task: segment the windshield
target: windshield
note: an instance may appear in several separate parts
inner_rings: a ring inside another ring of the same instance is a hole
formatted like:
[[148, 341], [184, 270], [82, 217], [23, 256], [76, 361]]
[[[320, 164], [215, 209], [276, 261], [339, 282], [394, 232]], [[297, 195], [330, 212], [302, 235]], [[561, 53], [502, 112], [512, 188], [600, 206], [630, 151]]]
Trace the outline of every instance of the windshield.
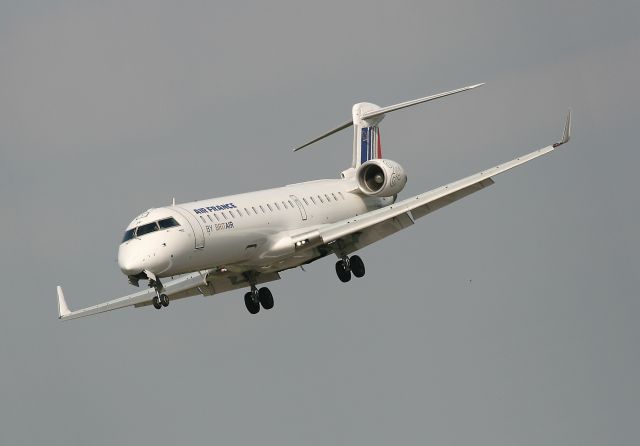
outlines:
[[143, 235], [160, 230], [180, 226], [180, 225], [174, 218], [170, 217], [161, 220], [157, 222], [150, 223], [134, 228], [130, 229], [126, 231], [123, 238], [122, 243], [126, 242], [134, 238], [143, 236]]
[[130, 229], [125, 232], [124, 237], [122, 241], [123, 243], [135, 237], [135, 228], [132, 229]]
[[173, 218], [165, 218], [167, 219], [160, 220], [158, 223], [160, 229], [166, 229], [172, 227], [179, 226], [178, 222]]
[[137, 228], [136, 235], [138, 237], [159, 230], [158, 226], [156, 222], [151, 223], [147, 224], [141, 226]]

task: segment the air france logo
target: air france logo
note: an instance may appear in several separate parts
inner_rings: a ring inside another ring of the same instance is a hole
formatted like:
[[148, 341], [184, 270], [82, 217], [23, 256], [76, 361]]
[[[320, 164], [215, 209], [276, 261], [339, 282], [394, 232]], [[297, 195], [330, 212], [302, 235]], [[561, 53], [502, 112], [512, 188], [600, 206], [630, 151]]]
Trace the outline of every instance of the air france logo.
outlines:
[[218, 205], [194, 209], [195, 214], [203, 214], [211, 212], [221, 211], [231, 209], [235, 209], [236, 205], [233, 203], [228, 203], [226, 204]]

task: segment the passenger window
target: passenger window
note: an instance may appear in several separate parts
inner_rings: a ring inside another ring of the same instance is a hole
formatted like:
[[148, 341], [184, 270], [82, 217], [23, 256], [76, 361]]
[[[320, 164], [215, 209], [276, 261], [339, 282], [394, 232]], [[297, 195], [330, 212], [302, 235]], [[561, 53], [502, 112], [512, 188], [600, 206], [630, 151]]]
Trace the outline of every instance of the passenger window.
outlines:
[[270, 209], [268, 210], [272, 212], [273, 210], [269, 204], [267, 204], [267, 208]]
[[257, 216], [258, 214], [258, 213], [255, 207], [252, 207], [252, 209]]
[[203, 216], [199, 215], [201, 216], [199, 216], [202, 221], [202, 222], [206, 223], [206, 222]]
[[280, 211], [280, 208], [278, 204], [276, 203], [278, 202], [274, 202], [274, 206], [276, 207], [276, 210]]
[[316, 203], [313, 197], [309, 197], [313, 204], [316, 205]]
[[224, 213], [226, 212], [222, 212], [222, 215], [225, 220], [229, 219], [228, 218], [226, 214]]
[[155, 221], [152, 223], [146, 224], [141, 226], [137, 228], [136, 235], [138, 237], [158, 230], [158, 226]]
[[212, 222], [213, 221], [210, 214], [207, 214], [207, 218], [210, 219], [208, 220]]
[[330, 194], [333, 196], [334, 200], [336, 200], [337, 202], [338, 199], [334, 193]]
[[264, 207], [261, 205], [259, 205], [260, 210], [261, 208], [262, 213], [265, 213]]
[[338, 193], [342, 199], [343, 201], [345, 199], [343, 193], [342, 192], [338, 192]]
[[235, 218], [235, 216], [232, 210], [229, 211], [229, 212], [232, 218]]
[[323, 203], [324, 203], [324, 202], [319, 194], [318, 196], [317, 196], [320, 202]]
[[166, 229], [171, 227], [180, 226], [178, 222], [173, 218], [165, 218], [167, 219], [160, 220], [158, 223], [160, 229]]
[[[291, 201], [290, 199], [288, 202], [292, 209], [293, 207], [294, 209], [294, 206], [292, 202]], [[307, 204], [308, 206], [308, 204], [304, 198], [302, 199], [306, 202], [304, 203]]]
[[250, 213], [246, 207], [244, 209], [247, 216], [250, 216]]
[[286, 201], [282, 201], [282, 204], [285, 210], [289, 208], [288, 207], [286, 203], [284, 202]]
[[327, 202], [330, 202], [330, 197], [326, 194], [324, 194], [325, 198], [326, 198]]
[[213, 215], [215, 216], [213, 217], [215, 217], [217, 221], [220, 221], [220, 219], [217, 213]]

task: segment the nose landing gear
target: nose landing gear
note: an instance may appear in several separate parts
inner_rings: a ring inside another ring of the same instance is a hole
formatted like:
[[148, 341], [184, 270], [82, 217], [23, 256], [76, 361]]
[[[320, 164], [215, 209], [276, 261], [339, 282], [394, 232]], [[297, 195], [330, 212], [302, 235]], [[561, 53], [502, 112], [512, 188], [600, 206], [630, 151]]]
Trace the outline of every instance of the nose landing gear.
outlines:
[[145, 271], [149, 279], [149, 286], [155, 288], [156, 296], [153, 297], [152, 302], [154, 308], [159, 309], [163, 307], [168, 307], [170, 302], [169, 297], [161, 291], [165, 290], [159, 278], [151, 273]]
[[160, 309], [163, 307], [168, 307], [170, 301], [168, 296], [165, 294], [160, 294], [153, 297], [152, 302], [153, 305], [155, 309]]

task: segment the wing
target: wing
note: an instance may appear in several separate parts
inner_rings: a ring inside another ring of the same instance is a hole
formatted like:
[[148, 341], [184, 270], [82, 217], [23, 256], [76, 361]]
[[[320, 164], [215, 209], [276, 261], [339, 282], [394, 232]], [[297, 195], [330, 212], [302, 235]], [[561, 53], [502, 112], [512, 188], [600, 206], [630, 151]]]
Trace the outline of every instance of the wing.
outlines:
[[412, 197], [383, 208], [355, 217], [317, 228], [312, 234], [305, 234], [305, 241], [309, 240], [308, 248], [315, 247], [322, 245], [329, 245], [336, 254], [346, 255], [414, 224], [416, 220], [432, 212], [493, 184], [493, 177], [553, 151], [570, 140], [571, 114], [569, 110], [566, 120], [562, 139], [558, 142], [507, 162], [430, 191]]
[[[232, 273], [219, 274], [213, 271], [203, 271], [184, 276], [168, 282], [164, 286], [163, 293], [173, 300], [199, 295], [208, 296], [232, 290], [249, 286], [247, 279], [243, 275]], [[61, 287], [57, 286], [59, 319], [65, 320], [78, 318], [132, 306], [139, 307], [149, 305], [156, 294], [155, 289], [150, 288], [96, 305], [71, 312], [68, 307]], [[265, 273], [256, 277], [256, 284], [264, 283], [280, 279], [279, 273]]]

